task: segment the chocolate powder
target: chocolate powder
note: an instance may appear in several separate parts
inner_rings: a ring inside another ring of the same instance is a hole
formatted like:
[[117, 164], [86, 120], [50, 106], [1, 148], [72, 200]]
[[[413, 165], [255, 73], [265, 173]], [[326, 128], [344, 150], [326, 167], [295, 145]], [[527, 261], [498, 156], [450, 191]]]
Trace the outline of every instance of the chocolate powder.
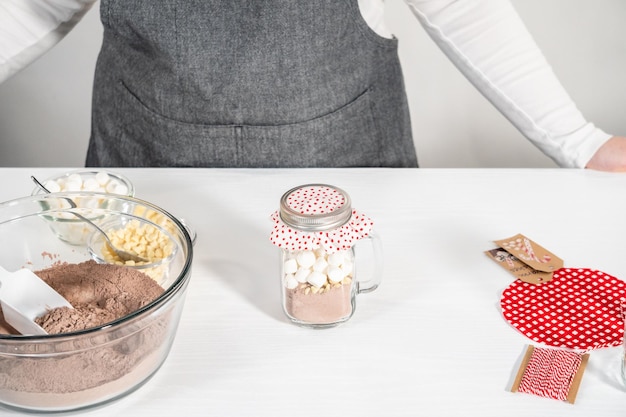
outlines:
[[285, 308], [288, 315], [300, 321], [311, 324], [330, 324], [348, 318], [352, 313], [353, 306], [351, 300], [351, 284], [335, 287], [331, 287], [330, 290], [320, 293], [306, 292], [304, 287], [298, 287], [294, 289], [285, 289]]
[[75, 309], [63, 308], [54, 309], [35, 320], [42, 327], [50, 334], [54, 334], [82, 330], [104, 324], [127, 315], [154, 300], [163, 292], [163, 288], [148, 276], [132, 268], [118, 266], [111, 264], [99, 264], [92, 260], [78, 264], [61, 264], [35, 273], [68, 300]]
[[[45, 404], [55, 404], [62, 408], [77, 404], [84, 404], [115, 393], [137, 378], [142, 378], [150, 373], [167, 352], [171, 313], [167, 312], [146, 325], [137, 326], [130, 324], [124, 329], [126, 336], [115, 335], [112, 339], [110, 333], [97, 334], [89, 338], [68, 341], [74, 351], [68, 354], [5, 356], [0, 354], [0, 396], [10, 404], [14, 398], [16, 404], [38, 406]], [[67, 332], [101, 325], [126, 315], [158, 297], [164, 290], [151, 278], [139, 271], [131, 268], [88, 261], [78, 264], [60, 264], [35, 273], [71, 302], [75, 309], [54, 309], [37, 321], [50, 333]], [[44, 343], [32, 346], [34, 353], [55, 347]], [[0, 331], [7, 330], [15, 333], [0, 316]]]

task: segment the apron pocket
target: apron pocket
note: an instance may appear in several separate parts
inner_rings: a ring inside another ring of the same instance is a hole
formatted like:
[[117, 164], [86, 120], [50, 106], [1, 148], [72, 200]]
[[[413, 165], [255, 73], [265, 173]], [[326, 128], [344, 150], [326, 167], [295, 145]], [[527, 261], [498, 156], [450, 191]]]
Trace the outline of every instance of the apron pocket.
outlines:
[[371, 90], [366, 90], [349, 103], [330, 113], [302, 122], [279, 125], [249, 125], [245, 124], [223, 125], [196, 124], [178, 121], [161, 115], [145, 106], [138, 97], [121, 82], [116, 85], [119, 94], [116, 109], [116, 122], [108, 126], [106, 135], [109, 139], [108, 147], [112, 146], [118, 148], [117, 166], [170, 166], [215, 167], [337, 167], [380, 166], [381, 145], [382, 141], [373, 117]]
[[382, 141], [372, 115], [371, 92], [369, 88], [348, 104], [331, 113], [307, 121], [291, 124], [272, 126], [256, 126], [246, 125], [242, 126], [241, 154], [253, 165], [267, 167], [340, 167], [379, 166]]

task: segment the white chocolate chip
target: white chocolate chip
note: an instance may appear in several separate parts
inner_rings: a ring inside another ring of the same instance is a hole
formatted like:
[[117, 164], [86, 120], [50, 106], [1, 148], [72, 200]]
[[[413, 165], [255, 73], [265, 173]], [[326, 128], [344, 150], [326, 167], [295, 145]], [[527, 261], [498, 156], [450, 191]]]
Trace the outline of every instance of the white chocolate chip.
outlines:
[[[137, 220], [132, 220], [121, 228], [108, 230], [106, 232], [114, 246], [134, 253], [145, 258], [150, 262], [156, 262], [168, 257], [173, 251], [173, 245], [168, 236], [156, 227], [150, 224], [143, 224]], [[105, 260], [112, 262], [120, 262], [119, 257], [107, 247], [105, 246], [103, 253]]]

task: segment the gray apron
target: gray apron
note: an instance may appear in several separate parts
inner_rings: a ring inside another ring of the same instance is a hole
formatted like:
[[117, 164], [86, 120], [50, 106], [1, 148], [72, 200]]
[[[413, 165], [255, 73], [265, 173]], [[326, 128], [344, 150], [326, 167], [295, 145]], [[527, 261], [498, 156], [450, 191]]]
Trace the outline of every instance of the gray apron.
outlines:
[[280, 167], [417, 167], [402, 74], [397, 54], [397, 40], [383, 38], [374, 33], [360, 15], [357, 0], [101, 0], [101, 17], [104, 27], [103, 45], [98, 58], [94, 82], [92, 128], [86, 164], [92, 166]]

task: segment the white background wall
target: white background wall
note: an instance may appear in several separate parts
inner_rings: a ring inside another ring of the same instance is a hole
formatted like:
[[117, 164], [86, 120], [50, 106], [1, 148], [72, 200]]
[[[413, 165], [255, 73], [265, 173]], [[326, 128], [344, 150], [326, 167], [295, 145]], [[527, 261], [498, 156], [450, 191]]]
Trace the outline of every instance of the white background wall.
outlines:
[[[437, 48], [401, 0], [387, 0], [387, 24], [400, 40], [400, 54], [404, 69], [412, 116], [414, 135], [421, 167], [555, 167], [553, 163], [518, 133], [459, 73]], [[83, 165], [90, 128], [91, 86], [95, 62], [102, 37], [97, 4], [60, 44], [26, 69], [0, 85], [0, 166], [51, 166], [78, 167]], [[626, 135], [626, 0], [512, 0], [559, 77], [586, 116], [606, 131]]]

